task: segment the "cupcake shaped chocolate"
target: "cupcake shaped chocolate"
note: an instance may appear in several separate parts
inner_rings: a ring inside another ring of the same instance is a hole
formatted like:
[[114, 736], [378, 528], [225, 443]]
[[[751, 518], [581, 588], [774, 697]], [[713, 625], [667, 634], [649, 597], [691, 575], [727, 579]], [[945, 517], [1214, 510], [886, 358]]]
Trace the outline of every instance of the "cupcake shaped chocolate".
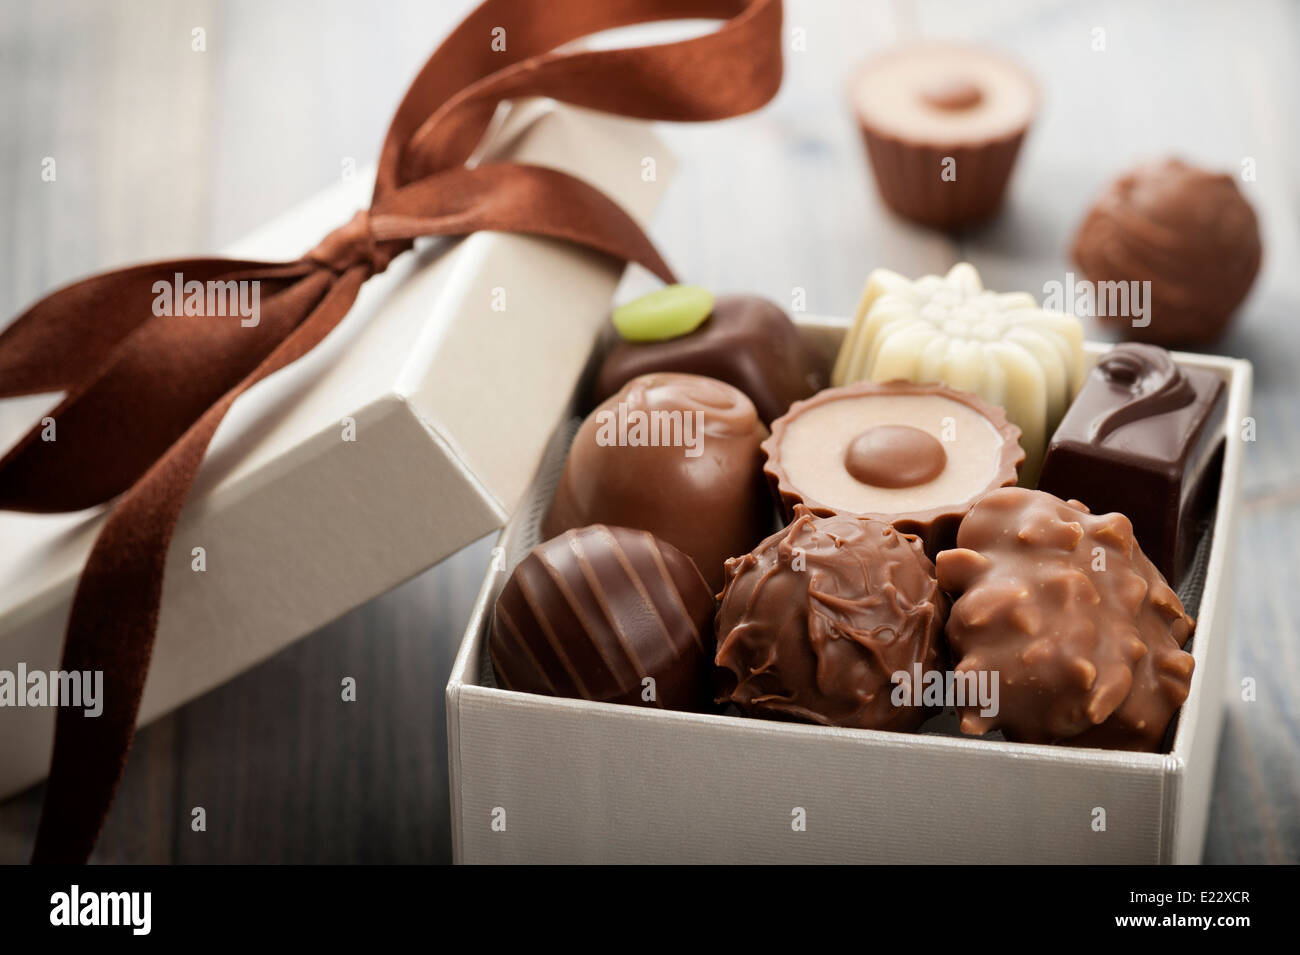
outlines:
[[1209, 345], [1220, 337], [1251, 286], [1260, 266], [1262, 252], [1257, 217], [1231, 176], [1203, 170], [1175, 159], [1143, 165], [1117, 178], [1089, 211], [1074, 240], [1073, 256], [1090, 281], [1129, 290], [1133, 283], [1150, 282], [1144, 315], [1131, 306], [1132, 292], [1125, 296], [1131, 307], [1114, 313], [1097, 298], [1097, 317], [1131, 339], [1165, 345]]
[[768, 434], [749, 398], [730, 384], [698, 375], [659, 373], [635, 377], [591, 413], [576, 434], [542, 532], [547, 538], [572, 528], [598, 523], [643, 529], [681, 550], [694, 561], [715, 592], [722, 587], [724, 560], [748, 551], [772, 529], [772, 505], [762, 477], [760, 444]]
[[882, 200], [898, 215], [937, 228], [957, 228], [989, 218], [999, 208], [1022, 141], [1034, 117], [1038, 99], [1035, 82], [1020, 66], [987, 51], [962, 46], [926, 44], [892, 50], [867, 63], [852, 81], [851, 95]]
[[800, 504], [819, 515], [850, 514], [889, 523], [902, 532], [918, 536], [930, 556], [953, 543], [961, 520], [980, 497], [992, 490], [1015, 483], [1024, 454], [1018, 442], [1020, 430], [1008, 421], [1003, 411], [970, 394], [939, 385], [896, 381], [882, 384], [864, 383], [826, 390], [796, 405], [773, 425], [772, 435], [763, 445], [766, 459], [765, 471], [786, 513], [792, 515]]

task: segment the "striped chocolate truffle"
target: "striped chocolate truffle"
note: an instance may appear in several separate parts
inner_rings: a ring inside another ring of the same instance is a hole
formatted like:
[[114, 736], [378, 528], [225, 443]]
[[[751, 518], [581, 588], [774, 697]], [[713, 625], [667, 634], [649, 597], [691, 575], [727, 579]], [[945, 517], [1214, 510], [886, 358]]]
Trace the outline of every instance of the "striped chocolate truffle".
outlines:
[[711, 694], [713, 594], [695, 565], [683, 552], [644, 531], [592, 524], [563, 533], [536, 546], [515, 568], [496, 603], [488, 648], [499, 686], [507, 689], [556, 696], [682, 710], [705, 709]]

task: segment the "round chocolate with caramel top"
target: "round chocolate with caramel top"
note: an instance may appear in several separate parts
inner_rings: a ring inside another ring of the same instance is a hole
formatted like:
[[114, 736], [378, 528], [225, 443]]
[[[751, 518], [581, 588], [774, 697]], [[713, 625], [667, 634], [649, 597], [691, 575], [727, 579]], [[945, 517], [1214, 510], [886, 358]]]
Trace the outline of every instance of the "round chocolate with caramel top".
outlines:
[[843, 515], [820, 517], [798, 506], [792, 523], [745, 556], [727, 561], [727, 580], [716, 621], [718, 703], [732, 702], [748, 715], [845, 727], [907, 731], [916, 729], [932, 712], [918, 705], [911, 690], [918, 666], [923, 675], [941, 668], [941, 632], [948, 605], [919, 542], [885, 523]]
[[714, 596], [689, 557], [646, 532], [617, 527], [590, 526], [566, 532], [535, 547], [515, 568], [496, 603], [488, 645], [498, 684], [505, 689], [606, 702], [696, 711], [709, 706]]
[[1182, 649], [1195, 625], [1167, 583], [1137, 545], [1129, 519], [1120, 513], [1092, 515], [1083, 504], [1020, 487], [993, 491], [978, 502], [961, 524], [955, 549], [943, 551], [936, 560], [939, 583], [955, 599], [946, 631], [958, 676], [985, 671], [998, 674], [997, 713], [982, 713], [977, 706], [960, 707], [963, 733], [980, 734], [999, 728], [1009, 740], [1149, 751], [1158, 749], [1171, 719], [1188, 695], [1195, 660]]
[[751, 402], [739, 389], [715, 379], [689, 374], [659, 373], [635, 377], [593, 411], [576, 434], [542, 532], [549, 538], [571, 528], [597, 523], [644, 529], [688, 554], [715, 592], [722, 587], [724, 560], [748, 551], [771, 530], [774, 514], [762, 477], [760, 443], [768, 434]]
[[767, 457], [765, 469], [788, 515], [798, 503], [819, 514], [848, 513], [890, 522], [903, 531], [920, 537], [931, 555], [952, 542], [959, 522], [977, 498], [992, 489], [1014, 483], [1024, 454], [1019, 444], [1020, 430], [1008, 422], [1004, 412], [972, 395], [939, 385], [899, 382], [861, 383], [826, 390], [794, 406], [773, 424], [772, 436], [762, 445]]

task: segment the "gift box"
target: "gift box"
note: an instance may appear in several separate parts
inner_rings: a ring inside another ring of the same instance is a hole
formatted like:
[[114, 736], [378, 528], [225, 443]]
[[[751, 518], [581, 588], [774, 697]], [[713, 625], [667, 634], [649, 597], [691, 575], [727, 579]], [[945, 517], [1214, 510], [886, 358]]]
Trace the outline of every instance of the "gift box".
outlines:
[[[1232, 553], [1243, 445], [1233, 431], [1249, 412], [1251, 365], [1235, 359], [1175, 353], [1177, 363], [1210, 370], [1226, 381], [1228, 434], [1213, 523], [1198, 552], [1199, 567], [1181, 594], [1198, 623], [1192, 646], [1195, 672], [1167, 752], [1147, 753], [1026, 744], [959, 736], [938, 717], [917, 734], [834, 728], [591, 702], [507, 691], [496, 687], [486, 647], [494, 604], [514, 564], [539, 540], [538, 527], [559, 478], [584, 386], [555, 426], [540, 471], [498, 541], [501, 558], [487, 572], [447, 689], [453, 842], [456, 861], [467, 863], [574, 862], [729, 863], [1194, 863], [1201, 858], [1222, 716], [1229, 642]], [[843, 320], [799, 318], [800, 332], [829, 366], [847, 327]], [[1088, 344], [1089, 363], [1109, 346]]]
[[[245, 670], [345, 612], [400, 583], [503, 524], [524, 495], [623, 271], [612, 259], [562, 241], [481, 231], [458, 242], [426, 241], [367, 283], [345, 321], [311, 354], [241, 396], [216, 434], [169, 549], [156, 646], [138, 717], [145, 724]], [[646, 123], [530, 99], [507, 107], [479, 148], [479, 159], [509, 159], [562, 169], [593, 184], [641, 221], [650, 218], [674, 164]], [[73, 590], [105, 513], [98, 509], [59, 515], [0, 514], [0, 671], [58, 669]], [[372, 177], [361, 174], [310, 199], [224, 252], [234, 257], [293, 259], [368, 202]], [[36, 782], [47, 773], [56, 711], [50, 707], [17, 707], [5, 710], [0, 746], [0, 798]], [[0, 446], [5, 448], [56, 402], [53, 396], [0, 403]]]

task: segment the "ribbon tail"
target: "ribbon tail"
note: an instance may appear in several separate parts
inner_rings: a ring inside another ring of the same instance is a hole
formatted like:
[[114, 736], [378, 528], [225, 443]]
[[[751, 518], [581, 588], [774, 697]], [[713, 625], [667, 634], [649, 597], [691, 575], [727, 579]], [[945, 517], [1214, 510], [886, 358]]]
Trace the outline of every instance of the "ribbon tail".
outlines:
[[[172, 289], [173, 267], [190, 268], [194, 263], [183, 261], [107, 275], [91, 280], [90, 287], [110, 292], [121, 311], [102, 311], [84, 304], [81, 283], [47, 298], [28, 311], [14, 341], [17, 357], [0, 350], [22, 373], [24, 388], [39, 383], [37, 390], [66, 389], [66, 395], [47, 416], [54, 429], [47, 435], [44, 421], [34, 426], [0, 459], [0, 509], [43, 513], [72, 511], [97, 506], [127, 491], [212, 404], [249, 374], [302, 320], [326, 293], [335, 277], [316, 262], [296, 262], [289, 265], [201, 260], [193, 272], [179, 272], [186, 284], [199, 281], [194, 275], [219, 274], [212, 286], [255, 287], [259, 304], [247, 327], [239, 315], [224, 309], [221, 314], [156, 314], [145, 295], [154, 279]], [[114, 342], [105, 334], [82, 356], [78, 329], [101, 318], [121, 335]], [[70, 336], [58, 349], [44, 339], [61, 332]]]
[[360, 266], [343, 273], [304, 321], [250, 374], [208, 409], [117, 503], [96, 539], [73, 601], [61, 666], [67, 672], [104, 669], [103, 710], [99, 717], [87, 717], [82, 710], [61, 707], [57, 717], [53, 757], [32, 862], [37, 863], [83, 863], [88, 859], [107, 815], [130, 748], [154, 644], [167, 553], [179, 516], [212, 436], [234, 401], [248, 388], [305, 354], [327, 335], [348, 312], [368, 272]]
[[0, 332], [0, 398], [70, 390], [101, 367], [124, 339], [158, 312], [158, 307], [173, 305], [173, 285], [178, 276], [185, 282], [228, 281], [253, 272], [265, 279], [295, 277], [305, 271], [299, 263], [282, 266], [252, 261], [220, 258], [198, 258], [160, 261], [102, 273], [70, 284], [45, 295]]

